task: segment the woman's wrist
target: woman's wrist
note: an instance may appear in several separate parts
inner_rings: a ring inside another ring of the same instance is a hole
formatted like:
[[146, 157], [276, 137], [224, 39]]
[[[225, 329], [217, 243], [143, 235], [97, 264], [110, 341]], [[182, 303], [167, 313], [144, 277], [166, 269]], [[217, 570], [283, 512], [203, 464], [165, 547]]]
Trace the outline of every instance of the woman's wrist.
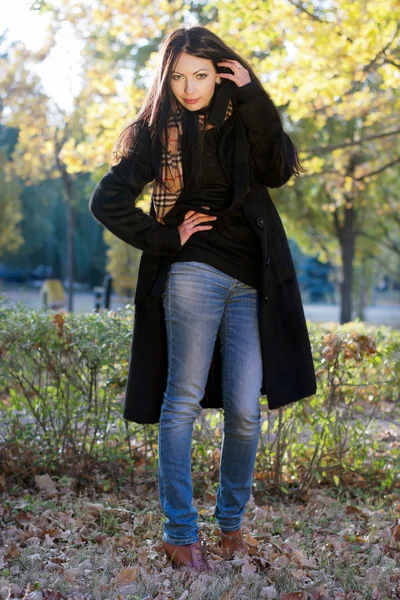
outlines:
[[259, 85], [254, 81], [252, 81], [240, 87], [238, 85], [235, 90], [235, 96], [239, 103], [250, 101], [266, 93], [264, 90], [261, 90]]

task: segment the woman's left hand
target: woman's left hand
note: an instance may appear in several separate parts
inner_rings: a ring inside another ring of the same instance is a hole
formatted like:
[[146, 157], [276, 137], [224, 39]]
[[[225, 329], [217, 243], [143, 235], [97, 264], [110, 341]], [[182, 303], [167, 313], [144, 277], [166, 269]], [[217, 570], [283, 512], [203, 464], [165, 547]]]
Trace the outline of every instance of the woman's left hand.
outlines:
[[216, 63], [219, 65], [225, 66], [229, 68], [233, 71], [234, 75], [227, 73], [218, 73], [218, 77], [230, 79], [235, 82], [238, 87], [242, 87], [251, 81], [249, 73], [238, 61], [234, 60], [226, 59], [227, 60]]

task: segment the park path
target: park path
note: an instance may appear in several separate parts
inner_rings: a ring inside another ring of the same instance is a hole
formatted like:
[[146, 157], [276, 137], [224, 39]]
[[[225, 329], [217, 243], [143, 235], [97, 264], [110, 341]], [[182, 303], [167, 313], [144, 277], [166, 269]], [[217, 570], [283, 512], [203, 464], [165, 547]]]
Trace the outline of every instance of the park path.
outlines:
[[[395, 329], [400, 329], [400, 304], [396, 302], [383, 304], [384, 302], [368, 307], [365, 312], [365, 322], [369, 324], [390, 326]], [[340, 308], [338, 304], [317, 303], [315, 304], [303, 303], [306, 318], [313, 322], [319, 323], [323, 323], [331, 321], [339, 323]], [[0, 295], [4, 295], [10, 304], [15, 304], [20, 301], [28, 306], [37, 309], [41, 308], [41, 303], [39, 290], [29, 289], [0, 290]], [[76, 291], [74, 297], [74, 312], [92, 311], [95, 305], [94, 292], [88, 292]], [[126, 303], [120, 301], [116, 296], [112, 296], [111, 305], [111, 310], [116, 310], [122, 307]], [[353, 311], [353, 320], [356, 316], [356, 311]]]

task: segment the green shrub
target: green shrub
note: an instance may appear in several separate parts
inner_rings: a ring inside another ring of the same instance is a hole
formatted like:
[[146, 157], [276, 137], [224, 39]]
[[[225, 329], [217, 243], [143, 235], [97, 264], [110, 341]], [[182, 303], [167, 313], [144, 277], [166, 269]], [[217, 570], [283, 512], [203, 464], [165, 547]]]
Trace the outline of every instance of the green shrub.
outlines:
[[0, 381], [2, 391], [0, 408], [2, 420], [1, 430], [4, 446], [13, 446], [13, 452], [22, 451], [21, 459], [28, 454], [34, 456], [36, 464], [53, 471], [63, 462], [71, 464], [88, 457], [98, 462], [107, 462], [121, 455], [121, 448], [126, 446], [127, 430], [121, 415], [121, 397], [126, 383], [133, 316], [132, 307], [128, 306], [120, 313], [55, 314], [45, 310], [37, 311], [20, 306], [0, 307]]
[[[0, 458], [5, 476], [30, 481], [33, 474], [41, 472], [75, 476], [84, 485], [94, 478], [103, 487], [118, 485], [127, 477], [148, 470], [151, 477], [156, 478], [157, 425], [128, 424], [122, 417], [123, 397], [127, 377], [134, 308], [129, 305], [119, 312], [66, 314], [32, 310], [19, 304], [11, 307], [0, 305], [0, 437]], [[275, 411], [268, 411], [266, 397], [261, 398], [263, 419], [261, 440], [255, 468], [254, 495], [273, 492], [304, 494], [311, 485], [329, 485], [337, 488], [374, 486], [388, 490], [399, 485], [400, 460], [398, 444], [372, 428], [383, 420], [399, 422], [400, 332], [386, 327], [375, 327], [355, 322], [341, 326], [308, 324], [318, 382], [317, 393], [310, 398]], [[195, 494], [215, 490], [218, 480], [223, 418], [223, 411], [202, 411], [194, 429], [193, 467]]]
[[333, 323], [322, 326], [308, 322], [308, 326], [317, 378], [317, 393], [305, 401], [294, 403], [278, 413], [272, 424], [269, 414], [263, 425], [267, 439], [262, 440], [262, 450], [259, 454], [255, 476], [284, 492], [292, 486], [301, 497], [311, 484], [334, 486], [339, 489], [346, 487], [358, 488], [373, 487], [391, 490], [393, 485], [399, 487], [400, 459], [399, 445], [394, 432], [394, 441], [390, 442], [384, 432], [388, 422], [399, 423], [400, 332], [383, 326], [378, 327], [355, 321], [341, 326]]

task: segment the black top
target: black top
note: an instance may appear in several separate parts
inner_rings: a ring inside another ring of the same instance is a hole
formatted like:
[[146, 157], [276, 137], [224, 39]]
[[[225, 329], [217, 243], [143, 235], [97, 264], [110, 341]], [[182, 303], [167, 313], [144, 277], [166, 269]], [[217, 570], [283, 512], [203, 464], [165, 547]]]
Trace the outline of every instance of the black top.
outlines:
[[[258, 280], [260, 253], [259, 242], [241, 207], [240, 209], [225, 217], [222, 216], [213, 221], [205, 222], [205, 225], [212, 224], [213, 229], [194, 232], [173, 258], [171, 262], [196, 261], [204, 262], [241, 281], [255, 288], [259, 287]], [[213, 210], [220, 210], [228, 207], [231, 202], [232, 183], [221, 167], [217, 153], [219, 141], [225, 127], [233, 116], [230, 116], [220, 128], [214, 127], [206, 130], [204, 140], [204, 165], [201, 189], [196, 193], [192, 193], [185, 203], [184, 212], [191, 209], [186, 206], [193, 205], [193, 209], [202, 206], [208, 206]], [[168, 222], [168, 214], [164, 221]]]

